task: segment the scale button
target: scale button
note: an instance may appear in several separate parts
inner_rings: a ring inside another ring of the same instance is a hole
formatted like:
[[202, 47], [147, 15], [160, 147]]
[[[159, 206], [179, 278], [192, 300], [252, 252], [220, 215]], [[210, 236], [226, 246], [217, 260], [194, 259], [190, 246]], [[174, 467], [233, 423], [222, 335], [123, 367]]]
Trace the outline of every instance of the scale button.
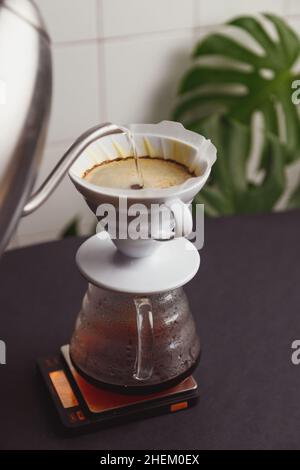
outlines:
[[76, 414], [79, 420], [81, 421], [85, 421], [86, 419], [85, 415], [84, 414], [80, 409]]
[[72, 423], [76, 423], [78, 421], [77, 418], [76, 414], [73, 412], [72, 411], [69, 415], [70, 422]]
[[188, 408], [188, 403], [186, 400], [185, 402], [181, 402], [176, 404], [171, 405], [170, 410], [171, 408], [171, 412], [175, 412], [183, 410]]

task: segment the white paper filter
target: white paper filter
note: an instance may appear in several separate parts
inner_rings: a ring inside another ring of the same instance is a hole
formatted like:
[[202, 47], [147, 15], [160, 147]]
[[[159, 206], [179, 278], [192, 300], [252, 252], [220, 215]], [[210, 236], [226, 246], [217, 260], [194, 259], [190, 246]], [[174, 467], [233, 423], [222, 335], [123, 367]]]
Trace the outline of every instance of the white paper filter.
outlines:
[[[181, 124], [169, 121], [164, 121], [158, 124], [139, 124], [126, 126], [131, 132], [135, 140], [137, 151], [139, 157], [148, 156], [152, 158], [157, 157], [173, 160], [184, 165], [199, 178], [208, 177], [212, 166], [215, 162], [217, 157], [217, 151], [214, 145], [204, 137], [196, 133], [186, 130]], [[127, 158], [133, 155], [131, 144], [127, 136], [122, 134], [115, 134], [115, 135], [104, 137], [89, 146], [81, 155], [72, 167], [71, 172], [81, 178], [87, 170], [100, 163], [118, 158]], [[183, 185], [185, 186], [189, 184], [189, 180]]]

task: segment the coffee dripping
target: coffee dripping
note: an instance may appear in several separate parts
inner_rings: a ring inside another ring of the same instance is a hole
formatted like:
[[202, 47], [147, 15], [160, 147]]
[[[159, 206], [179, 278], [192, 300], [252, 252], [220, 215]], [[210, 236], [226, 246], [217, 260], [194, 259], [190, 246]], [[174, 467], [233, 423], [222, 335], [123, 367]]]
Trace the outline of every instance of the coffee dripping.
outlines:
[[[143, 183], [138, 191], [131, 186], [123, 188], [98, 184], [93, 181], [91, 169], [108, 168], [117, 162], [126, 162], [132, 155], [132, 143], [126, 134], [107, 135], [93, 143], [80, 154], [69, 172], [70, 177], [78, 191], [82, 194], [91, 210], [97, 215], [100, 204], [110, 204], [117, 212], [115, 236], [109, 231], [98, 234], [86, 241], [78, 251], [76, 260], [80, 271], [89, 283], [75, 327], [70, 346], [70, 357], [74, 367], [83, 377], [101, 387], [122, 393], [146, 394], [159, 391], [178, 384], [192, 373], [198, 363], [200, 352], [200, 343], [195, 324], [183, 286], [193, 278], [199, 269], [200, 259], [197, 249], [186, 238], [192, 230], [192, 217], [188, 206], [207, 180], [216, 158], [216, 148], [203, 137], [184, 129], [182, 125], [170, 122], [164, 122], [157, 125], [140, 125], [130, 126]], [[123, 238], [118, 235], [123, 230], [120, 203], [125, 198], [129, 206], [142, 203], [146, 210], [155, 205], [156, 215], [160, 216], [167, 210], [170, 214], [170, 224], [163, 228], [158, 224], [148, 237]], [[147, 172], [143, 175], [141, 161], [145, 155], [152, 164], [158, 159], [163, 163], [169, 163], [185, 171], [186, 179], [166, 187], [146, 187]]]

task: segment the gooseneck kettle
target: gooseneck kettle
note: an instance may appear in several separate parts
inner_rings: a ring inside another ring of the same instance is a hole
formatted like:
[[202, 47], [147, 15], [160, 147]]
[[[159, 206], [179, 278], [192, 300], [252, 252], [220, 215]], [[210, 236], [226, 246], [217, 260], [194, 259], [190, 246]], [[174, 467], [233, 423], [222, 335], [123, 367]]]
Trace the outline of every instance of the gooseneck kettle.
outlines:
[[101, 124], [82, 135], [72, 146], [64, 156], [39, 190], [32, 197], [31, 193], [35, 181], [43, 150], [46, 136], [50, 112], [52, 91], [52, 67], [50, 39], [42, 18], [36, 5], [30, 0], [0, 0], [0, 167], [0, 256], [8, 243], [20, 218], [33, 212], [48, 198], [65, 175], [72, 164], [80, 153], [91, 143], [101, 137], [111, 133], [119, 133], [124, 131], [111, 124]]

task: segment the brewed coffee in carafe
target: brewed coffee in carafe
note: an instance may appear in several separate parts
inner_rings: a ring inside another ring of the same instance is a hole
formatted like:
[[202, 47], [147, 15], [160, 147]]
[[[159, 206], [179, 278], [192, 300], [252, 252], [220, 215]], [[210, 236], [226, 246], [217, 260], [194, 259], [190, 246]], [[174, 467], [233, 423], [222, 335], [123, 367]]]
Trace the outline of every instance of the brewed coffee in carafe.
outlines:
[[121, 392], [148, 393], [170, 387], [180, 382], [192, 373], [198, 362], [200, 351], [200, 345], [194, 321], [190, 311], [188, 300], [182, 288], [163, 293], [152, 295], [145, 298], [127, 294], [112, 292], [102, 289], [90, 284], [88, 291], [84, 299], [71, 342], [70, 354], [73, 361], [80, 373], [95, 381], [100, 385]]

